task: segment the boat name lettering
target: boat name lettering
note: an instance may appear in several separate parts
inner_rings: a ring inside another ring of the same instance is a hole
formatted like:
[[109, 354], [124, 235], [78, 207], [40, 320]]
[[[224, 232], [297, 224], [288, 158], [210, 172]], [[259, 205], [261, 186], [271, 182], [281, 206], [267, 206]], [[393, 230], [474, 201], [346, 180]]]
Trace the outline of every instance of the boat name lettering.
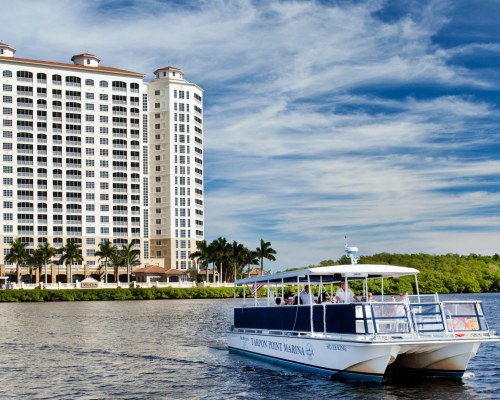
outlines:
[[254, 346], [272, 350], [290, 353], [296, 354], [305, 355], [305, 351], [303, 347], [298, 345], [289, 344], [268, 340], [259, 339], [251, 338], [251, 344]]
[[339, 351], [347, 351], [347, 347], [345, 345], [329, 344], [328, 343], [327, 348], [328, 350]]

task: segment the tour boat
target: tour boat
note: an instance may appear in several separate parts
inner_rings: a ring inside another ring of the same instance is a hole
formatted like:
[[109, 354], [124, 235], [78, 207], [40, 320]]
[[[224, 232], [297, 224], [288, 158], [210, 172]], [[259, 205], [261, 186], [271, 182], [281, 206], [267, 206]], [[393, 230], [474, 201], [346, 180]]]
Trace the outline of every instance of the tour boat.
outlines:
[[[500, 339], [488, 326], [481, 301], [441, 301], [438, 295], [420, 295], [418, 290], [417, 269], [388, 265], [358, 264], [357, 249], [346, 245], [345, 251], [351, 260], [351, 264], [309, 268], [242, 279], [235, 281], [235, 287], [249, 287], [254, 296], [245, 299], [234, 310], [234, 323], [227, 335], [229, 351], [323, 375], [336, 379], [382, 381], [387, 369], [404, 371], [411, 370], [428, 375], [461, 378], [471, 358], [475, 356], [482, 342], [494, 342]], [[363, 280], [363, 295], [360, 302], [347, 303], [343, 302], [317, 301], [310, 290], [308, 304], [285, 305], [284, 286], [295, 285], [299, 289], [306, 285], [317, 290], [317, 299], [323, 299], [327, 293], [334, 299], [333, 287], [344, 281], [347, 286], [354, 280]], [[406, 296], [400, 301], [388, 301], [388, 296], [383, 294], [383, 281], [387, 278], [398, 278], [404, 276], [414, 276], [414, 288], [417, 295]], [[378, 301], [367, 301], [369, 279], [381, 279], [382, 293]], [[257, 298], [257, 289], [267, 286], [266, 297]]]

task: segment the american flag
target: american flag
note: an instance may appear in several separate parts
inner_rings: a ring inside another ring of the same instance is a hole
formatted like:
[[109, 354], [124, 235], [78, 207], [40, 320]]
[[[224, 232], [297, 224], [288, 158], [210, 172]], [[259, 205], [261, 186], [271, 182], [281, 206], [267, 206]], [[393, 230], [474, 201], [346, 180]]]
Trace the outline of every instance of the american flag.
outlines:
[[[257, 283], [257, 282], [252, 285], [251, 290], [252, 295], [255, 296], [256, 292], [262, 287], [266, 284], [263, 282], [261, 282]], [[269, 275], [270, 273], [270, 271], [266, 272], [262, 275]]]

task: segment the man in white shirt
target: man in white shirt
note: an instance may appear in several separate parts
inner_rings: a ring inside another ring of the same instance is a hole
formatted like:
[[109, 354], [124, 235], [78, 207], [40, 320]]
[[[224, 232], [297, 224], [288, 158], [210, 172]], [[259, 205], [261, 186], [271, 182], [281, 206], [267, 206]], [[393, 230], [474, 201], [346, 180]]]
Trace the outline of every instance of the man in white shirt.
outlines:
[[309, 285], [305, 285], [304, 290], [299, 294], [300, 302], [299, 304], [308, 305], [314, 302], [314, 297], [310, 294], [309, 289]]
[[354, 301], [360, 301], [359, 299], [348, 287], [347, 291], [345, 287], [346, 285], [345, 280], [342, 280], [340, 284], [340, 288], [336, 291], [335, 297], [336, 301], [340, 303], [350, 303]]

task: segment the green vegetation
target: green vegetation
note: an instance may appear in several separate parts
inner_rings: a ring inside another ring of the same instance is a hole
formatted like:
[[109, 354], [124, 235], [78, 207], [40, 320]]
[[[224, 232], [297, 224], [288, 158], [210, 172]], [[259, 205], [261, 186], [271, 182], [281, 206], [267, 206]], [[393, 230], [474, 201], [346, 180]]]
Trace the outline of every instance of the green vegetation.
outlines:
[[[396, 254], [382, 253], [369, 256], [360, 256], [359, 264], [388, 264], [419, 269], [418, 280], [420, 293], [461, 293], [498, 292], [500, 288], [500, 257], [497, 253], [493, 256], [483, 256], [474, 254], [466, 255], [451, 254], [441, 255], [415, 254]], [[411, 294], [415, 292], [414, 281], [413, 277], [404, 277], [397, 279], [384, 279], [384, 292], [394, 294], [406, 291]], [[350, 264], [350, 259], [344, 256], [336, 262], [331, 260], [322, 261], [319, 266], [342, 264]], [[376, 294], [380, 293], [381, 283], [380, 279], [369, 281], [369, 290]], [[352, 282], [351, 287], [355, 292], [360, 293], [362, 286], [360, 282]]]
[[[108, 301], [131, 300], [183, 299], [201, 299], [232, 298], [234, 294], [233, 288], [158, 288], [155, 287], [151, 288], [129, 288], [107, 289], [76, 289], [48, 290], [35, 289], [33, 290], [0, 290], [0, 302], [41, 302], [64, 301]], [[237, 297], [243, 297], [243, 288], [238, 288], [237, 293]], [[248, 288], [246, 296], [249, 296], [250, 292]]]
[[213, 263], [213, 272], [212, 277], [218, 272], [221, 281], [231, 282], [245, 275], [245, 267], [247, 267], [247, 273], [252, 265], [259, 265], [260, 260], [261, 272], [263, 269], [263, 259], [274, 261], [276, 252], [271, 246], [271, 242], [266, 242], [261, 238], [260, 245], [254, 251], [235, 241], [228, 243], [226, 238], [220, 237], [209, 244], [205, 240], [197, 242], [197, 251], [191, 254], [190, 258], [195, 261], [199, 267], [206, 268], [207, 277], [208, 279], [208, 272], [209, 264]]

